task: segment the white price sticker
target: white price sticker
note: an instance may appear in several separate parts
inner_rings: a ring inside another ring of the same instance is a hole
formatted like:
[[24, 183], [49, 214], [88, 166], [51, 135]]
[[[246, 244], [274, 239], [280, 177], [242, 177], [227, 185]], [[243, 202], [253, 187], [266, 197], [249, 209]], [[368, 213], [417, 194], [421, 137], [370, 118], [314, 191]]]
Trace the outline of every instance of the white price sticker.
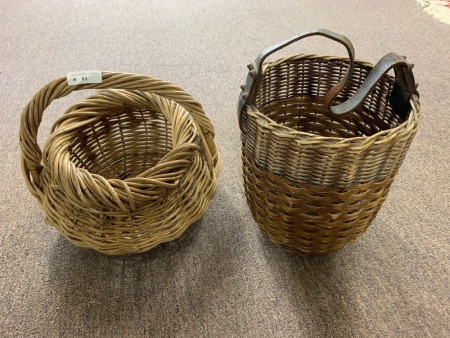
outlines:
[[102, 81], [102, 75], [100, 70], [94, 70], [90, 71], [85, 71], [71, 72], [67, 73], [67, 79], [68, 85], [89, 84], [97, 83], [101, 83]]

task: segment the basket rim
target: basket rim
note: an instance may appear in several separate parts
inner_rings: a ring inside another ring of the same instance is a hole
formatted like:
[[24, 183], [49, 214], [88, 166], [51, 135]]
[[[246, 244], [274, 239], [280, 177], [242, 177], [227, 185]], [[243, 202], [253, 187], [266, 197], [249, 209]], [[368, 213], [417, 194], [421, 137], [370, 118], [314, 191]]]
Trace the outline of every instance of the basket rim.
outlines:
[[380, 131], [369, 136], [342, 137], [328, 136], [322, 136], [315, 134], [296, 130], [292, 128], [280, 124], [263, 114], [254, 105], [247, 105], [247, 114], [254, 117], [260, 125], [264, 124], [266, 128], [271, 128], [273, 133], [278, 137], [288, 139], [299, 138], [299, 140], [307, 138], [313, 138], [319, 141], [321, 141], [339, 144], [354, 143], [367, 143], [381, 137], [387, 137], [391, 134], [394, 134], [403, 130], [412, 125], [416, 125], [420, 119], [423, 109], [421, 104], [416, 95], [410, 100], [411, 106], [411, 111], [407, 120], [397, 126], [396, 127]]
[[[251, 104], [244, 107], [247, 114], [256, 118], [258, 123], [264, 124], [267, 128], [271, 128], [273, 133], [278, 137], [283, 138], [297, 138], [302, 139], [309, 138], [313, 138], [321, 141], [339, 144], [354, 143], [362, 143], [371, 142], [380, 137], [388, 136], [392, 133], [396, 133], [407, 128], [409, 125], [417, 124], [423, 111], [418, 95], [413, 94], [409, 101], [411, 106], [407, 119], [396, 127], [383, 130], [369, 136], [342, 137], [328, 136], [322, 136], [312, 133], [297, 130], [280, 124], [263, 114], [258, 108]], [[267, 62], [262, 65], [262, 70], [264, 74], [271, 68], [286, 62], [301, 59], [323, 59], [331, 61], [338, 61], [349, 62], [349, 57], [323, 54], [310, 54], [300, 53], [271, 61]], [[373, 68], [374, 64], [365, 60], [357, 58], [354, 62], [363, 66]], [[240, 128], [245, 136], [245, 128]], [[386, 76], [394, 80], [392, 76], [388, 74]]]
[[[53, 163], [57, 157], [68, 155], [70, 156], [70, 148], [76, 138], [77, 130], [87, 125], [101, 120], [104, 115], [113, 116], [123, 113], [120, 108], [132, 107], [148, 109], [149, 107], [163, 116], [172, 128], [179, 124], [183, 124], [183, 131], [187, 128], [191, 129], [192, 133], [191, 137], [187, 139], [183, 138], [183, 142], [177, 144], [174, 142], [174, 136], [171, 132], [172, 144], [171, 149], [166, 152], [154, 165], [135, 175], [123, 179], [117, 178], [108, 178], [77, 165], [69, 158], [65, 159], [68, 165], [73, 165], [77, 174], [88, 174], [94, 177], [100, 177], [108, 182], [122, 182], [126, 184], [144, 180], [155, 180], [152, 170], [159, 175], [161, 170], [166, 164], [170, 164], [170, 156], [177, 150], [181, 148], [191, 148], [199, 151], [200, 147], [195, 140], [199, 140], [199, 129], [194, 122], [192, 117], [186, 108], [175, 101], [162, 96], [155, 93], [143, 92], [136, 90], [112, 89], [102, 89], [84, 99], [68, 108], [64, 114], [54, 122], [48, 139], [43, 150], [44, 167], [51, 171], [55, 170], [55, 166], [48, 163]], [[143, 101], [135, 105], [125, 103], [126, 98], [125, 93], [129, 98], [142, 99], [146, 96], [150, 96], [155, 97], [162, 102], [170, 103], [172, 112], [185, 115], [185, 121], [180, 122], [176, 117], [173, 122], [159, 105], [151, 105]], [[82, 122], [85, 123], [75, 123], [80, 114], [93, 115], [93, 118]], [[105, 105], [95, 104], [95, 100], [103, 97], [109, 99]], [[115, 96], [113, 101], [113, 96], [109, 95], [115, 92], [123, 94], [119, 97]], [[58, 145], [59, 139], [63, 139], [64, 145]], [[106, 110], [100, 114], [95, 109]], [[115, 112], [111, 113], [111, 108], [116, 108]], [[69, 128], [72, 124], [76, 124], [75, 127]], [[126, 104], [120, 106], [120, 101]]]
[[[310, 60], [319, 59], [324, 59], [330, 61], [340, 61], [347, 62], [350, 60], [348, 56], [331, 55], [327, 54], [307, 53], [299, 53], [285, 57], [272, 61], [265, 62], [262, 66], [263, 74], [268, 70], [266, 69], [277, 66], [282, 63], [295, 60], [302, 59], [312, 59]], [[355, 58], [354, 63], [367, 67], [373, 68], [375, 66], [373, 63], [363, 59]]]

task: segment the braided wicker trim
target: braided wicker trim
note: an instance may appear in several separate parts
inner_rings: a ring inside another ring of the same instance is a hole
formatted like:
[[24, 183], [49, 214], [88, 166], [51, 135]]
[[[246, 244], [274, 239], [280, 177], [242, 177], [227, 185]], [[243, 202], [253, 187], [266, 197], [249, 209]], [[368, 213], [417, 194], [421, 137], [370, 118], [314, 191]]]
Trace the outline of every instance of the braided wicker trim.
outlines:
[[[99, 87], [116, 89], [105, 89], [69, 108], [65, 114], [55, 122], [44, 150], [40, 151], [36, 141], [37, 132], [43, 112], [52, 100], [66, 95], [75, 90], [59, 78], [39, 91], [23, 112], [21, 133], [22, 167], [28, 187], [40, 203], [46, 214], [46, 220], [61, 232], [73, 244], [109, 254], [119, 254], [144, 252], [161, 243], [174, 240], [205, 213], [217, 189], [217, 177], [220, 167], [220, 159], [213, 139], [214, 129], [198, 103], [190, 96], [174, 85], [155, 79], [130, 74], [104, 73], [103, 82]], [[79, 88], [89, 88], [97, 85], [87, 85]]]

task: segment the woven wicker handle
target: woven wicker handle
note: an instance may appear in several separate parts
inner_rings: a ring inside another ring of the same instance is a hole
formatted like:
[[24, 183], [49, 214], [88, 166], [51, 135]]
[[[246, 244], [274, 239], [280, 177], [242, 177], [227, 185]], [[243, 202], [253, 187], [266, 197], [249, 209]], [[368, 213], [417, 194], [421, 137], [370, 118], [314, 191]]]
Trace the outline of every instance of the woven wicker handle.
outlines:
[[246, 82], [246, 84], [242, 89], [238, 105], [238, 114], [240, 114], [245, 106], [254, 100], [258, 86], [263, 76], [262, 68], [264, 60], [270, 55], [279, 50], [291, 44], [307, 37], [319, 35], [330, 39], [336, 41], [345, 46], [349, 55], [349, 66], [344, 76], [325, 96], [325, 101], [328, 108], [330, 108], [331, 104], [334, 99], [345, 86], [347, 83], [353, 70], [353, 66], [355, 55], [353, 46], [350, 40], [344, 36], [325, 29], [316, 29], [311, 31], [305, 32], [284, 41], [266, 49], [257, 57], [254, 63], [248, 65], [249, 71]]
[[20, 144], [22, 152], [21, 159], [23, 173], [28, 187], [34, 196], [38, 197], [42, 190], [40, 175], [43, 167], [41, 163], [42, 157], [42, 152], [37, 141], [38, 130], [45, 110], [53, 100], [64, 97], [75, 91], [86, 89], [124, 89], [151, 92], [175, 101], [188, 110], [203, 133], [202, 137], [208, 146], [205, 150], [210, 152], [215, 161], [219, 160], [215, 155], [217, 150], [213, 140], [214, 136], [214, 129], [209, 119], [204, 112], [200, 104], [191, 96], [174, 84], [160, 80], [156, 78], [131, 74], [107, 72], [102, 72], [102, 83], [98, 84], [89, 84], [70, 86], [68, 84], [66, 78], [57, 79], [47, 84], [36, 93], [22, 112], [20, 130]]

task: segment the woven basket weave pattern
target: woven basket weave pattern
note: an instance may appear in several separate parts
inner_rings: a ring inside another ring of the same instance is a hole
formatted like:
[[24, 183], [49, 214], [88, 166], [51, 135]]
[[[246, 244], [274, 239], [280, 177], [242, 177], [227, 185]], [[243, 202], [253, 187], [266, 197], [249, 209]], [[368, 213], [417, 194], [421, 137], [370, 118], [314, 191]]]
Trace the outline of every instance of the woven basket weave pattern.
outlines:
[[[262, 78], [257, 87], [254, 100], [241, 111], [241, 132], [244, 182], [247, 201], [253, 216], [262, 231], [272, 241], [288, 251], [311, 255], [319, 255], [334, 252], [361, 235], [371, 223], [385, 200], [396, 174], [417, 131], [420, 116], [422, 111], [418, 99], [414, 96], [410, 101], [410, 112], [404, 117], [392, 109], [389, 101], [395, 78], [385, 74], [357, 109], [341, 115], [334, 114], [325, 107], [324, 98], [328, 91], [339, 82], [348, 67], [349, 62], [347, 58], [322, 55], [307, 55], [301, 54], [264, 64]], [[357, 59], [348, 83], [335, 100], [335, 104], [348, 100], [359, 88], [373, 68], [372, 64]]]
[[363, 234], [377, 214], [386, 198], [390, 187], [395, 177], [396, 172], [384, 180], [358, 185], [348, 188], [338, 188], [324, 187], [308, 184], [297, 184], [259, 168], [256, 164], [254, 158], [243, 148], [244, 176], [245, 190], [249, 206], [253, 216], [261, 229], [272, 242], [279, 245], [287, 251], [315, 255], [319, 255], [337, 251], [350, 241], [356, 239]]
[[159, 80], [130, 74], [104, 73], [102, 87], [115, 89], [104, 89], [71, 107], [56, 121], [42, 154], [38, 150], [35, 135], [43, 112], [53, 99], [66, 95], [73, 89], [62, 80], [56, 80], [38, 92], [23, 114], [21, 137], [23, 152], [23, 169], [29, 189], [38, 199], [46, 214], [46, 220], [60, 231], [71, 242], [77, 246], [91, 248], [107, 254], [119, 254], [144, 252], [159, 244], [179, 237], [188, 227], [205, 213], [216, 190], [220, 160], [213, 140], [214, 130], [211, 123], [195, 100], [176, 86]]
[[[328, 57], [308, 56], [282, 60], [290, 65], [295, 62], [296, 67], [287, 66], [279, 61], [273, 64], [266, 64], [264, 77], [256, 96], [256, 107], [248, 107], [243, 115], [243, 126], [242, 141], [245, 147], [255, 158], [259, 166], [297, 182], [313, 183], [319, 185], [345, 187], [384, 178], [390, 175], [400, 167], [418, 127], [418, 103], [413, 101], [413, 111], [405, 122], [391, 110], [387, 98], [392, 88], [393, 79], [388, 75], [379, 83], [373, 94], [369, 95], [360, 109], [341, 116], [329, 112], [323, 104], [323, 98], [330, 87], [337, 83], [339, 76], [330, 74], [342, 74], [347, 66], [343, 59], [331, 58], [331, 65], [325, 67]], [[371, 64], [357, 62], [350, 82], [338, 100], [345, 101], [355, 92], [371, 69]], [[294, 73], [300, 69], [307, 74], [292, 76], [286, 74], [286, 69]], [[320, 83], [327, 83], [327, 78], [335, 79], [327, 86], [320, 87]], [[298, 88], [290, 82], [285, 79], [299, 81]], [[313, 63], [312, 58], [319, 61]]]

